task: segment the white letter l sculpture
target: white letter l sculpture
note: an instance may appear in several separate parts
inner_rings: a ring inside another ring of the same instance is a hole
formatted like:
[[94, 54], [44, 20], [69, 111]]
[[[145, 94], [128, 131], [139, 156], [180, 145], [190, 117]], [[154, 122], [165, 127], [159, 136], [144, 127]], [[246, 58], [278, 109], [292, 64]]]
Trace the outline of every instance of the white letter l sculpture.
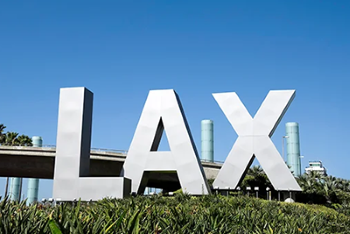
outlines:
[[53, 189], [53, 197], [62, 201], [72, 201], [79, 198], [86, 201], [93, 200], [98, 200], [107, 197], [111, 197], [122, 198], [130, 195], [131, 183], [129, 179], [121, 177], [90, 177], [90, 158], [91, 136], [93, 101], [93, 93], [84, 88], [62, 88], [60, 91], [57, 140], [55, 163]]

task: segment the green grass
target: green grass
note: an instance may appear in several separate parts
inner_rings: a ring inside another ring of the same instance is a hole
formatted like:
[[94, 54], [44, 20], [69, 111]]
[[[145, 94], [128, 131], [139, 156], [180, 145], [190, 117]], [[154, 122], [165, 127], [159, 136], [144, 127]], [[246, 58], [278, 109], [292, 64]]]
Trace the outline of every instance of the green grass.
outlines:
[[297, 203], [292, 204], [245, 197], [228, 197], [211, 195], [211, 196], [192, 197], [185, 195], [179, 194], [173, 197], [162, 197], [158, 196], [148, 197], [139, 197], [120, 200], [111, 200], [107, 199], [91, 204], [79, 203], [74, 206], [67, 204], [52, 207], [39, 205], [26, 207], [24, 203], [12, 203], [4, 201], [0, 202], [0, 233], [85, 233], [212, 233], [350, 233], [350, 217], [333, 209], [318, 205], [309, 205]]

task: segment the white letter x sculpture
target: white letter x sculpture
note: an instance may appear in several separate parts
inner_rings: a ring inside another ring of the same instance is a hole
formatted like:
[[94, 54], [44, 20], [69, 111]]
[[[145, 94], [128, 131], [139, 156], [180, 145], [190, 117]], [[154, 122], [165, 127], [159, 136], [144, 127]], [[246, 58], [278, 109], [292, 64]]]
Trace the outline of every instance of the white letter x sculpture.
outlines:
[[213, 184], [214, 187], [225, 188], [236, 188], [242, 178], [254, 159], [256, 157], [276, 190], [281, 191], [301, 191], [300, 187], [272, 142], [270, 138], [274, 132], [281, 119], [288, 108], [295, 95], [295, 90], [288, 90], [284, 91], [270, 91], [266, 98], [253, 119], [235, 92], [213, 94], [214, 97], [238, 135], [238, 137], [234, 145]]

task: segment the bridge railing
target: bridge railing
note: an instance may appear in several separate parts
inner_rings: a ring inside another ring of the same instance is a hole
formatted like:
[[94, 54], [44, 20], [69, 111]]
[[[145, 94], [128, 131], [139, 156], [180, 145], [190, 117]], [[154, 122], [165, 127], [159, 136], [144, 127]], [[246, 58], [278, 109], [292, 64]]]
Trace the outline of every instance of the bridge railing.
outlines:
[[212, 161], [204, 159], [201, 159], [201, 162], [213, 163], [218, 164], [222, 164], [225, 162], [221, 161], [215, 161], [217, 160]]
[[107, 152], [114, 153], [121, 153], [127, 155], [128, 151], [126, 150], [121, 150], [107, 149], [95, 148], [91, 148], [91, 151]]
[[54, 145], [42, 145], [42, 148], [56, 148], [56, 146]]
[[[103, 152], [108, 153], [108, 152], [111, 153], [119, 153], [124, 154], [126, 155], [128, 151], [126, 150], [118, 150], [112, 149], [96, 148], [91, 148], [91, 151]], [[43, 145], [42, 148], [50, 148], [55, 149], [56, 147], [56, 145]]]

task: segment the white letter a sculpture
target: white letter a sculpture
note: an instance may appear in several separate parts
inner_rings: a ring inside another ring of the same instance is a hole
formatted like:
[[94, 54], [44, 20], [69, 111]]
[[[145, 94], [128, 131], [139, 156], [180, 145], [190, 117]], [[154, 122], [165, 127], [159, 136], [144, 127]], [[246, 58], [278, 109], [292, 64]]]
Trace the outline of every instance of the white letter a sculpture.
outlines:
[[[193, 195], [198, 195], [210, 193], [209, 187], [194, 144], [192, 138], [185, 116], [177, 95], [174, 90], [152, 90], [149, 94], [142, 113], [123, 167], [123, 176], [132, 179], [132, 192], [142, 194], [147, 184], [147, 176], [148, 172], [161, 172], [160, 176], [166, 181], [167, 172], [177, 172], [179, 182], [183, 191]], [[157, 151], [162, 135], [164, 128], [168, 139], [170, 150], [165, 152]]]
[[253, 119], [240, 100], [236, 93], [224, 93], [212, 94], [225, 114], [227, 118], [237, 133], [238, 137], [226, 160], [212, 186], [223, 188], [228, 187], [234, 189], [239, 183], [242, 177], [256, 156], [262, 167], [276, 190], [283, 191], [301, 191], [301, 189], [277, 150], [272, 142], [270, 138], [290, 104], [295, 94], [295, 90], [288, 90], [286, 91], [270, 91], [266, 98]]

